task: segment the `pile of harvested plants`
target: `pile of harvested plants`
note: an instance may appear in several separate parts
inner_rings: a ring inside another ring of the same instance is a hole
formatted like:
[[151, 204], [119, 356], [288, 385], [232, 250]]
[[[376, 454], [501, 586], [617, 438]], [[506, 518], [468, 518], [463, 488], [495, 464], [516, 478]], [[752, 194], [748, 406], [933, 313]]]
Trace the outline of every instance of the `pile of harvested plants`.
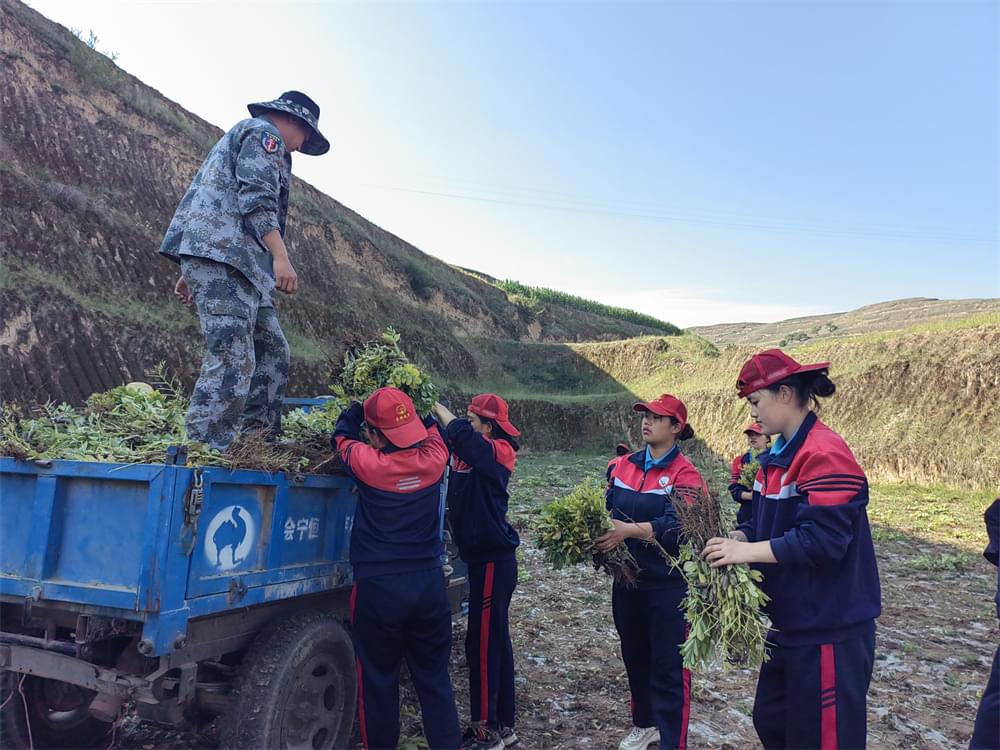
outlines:
[[547, 562], [557, 569], [586, 562], [593, 563], [596, 569], [602, 569], [620, 583], [634, 586], [639, 567], [624, 542], [607, 553], [595, 553], [594, 548], [595, 540], [613, 528], [605, 500], [605, 485], [594, 481], [584, 481], [567, 495], [545, 506], [535, 524], [539, 546], [543, 551]]
[[352, 400], [363, 400], [379, 387], [395, 386], [411, 395], [420, 414], [428, 414], [439, 395], [435, 386], [406, 356], [400, 346], [400, 336], [390, 327], [376, 340], [345, 356], [341, 377], [331, 387], [334, 397], [322, 405], [291, 411], [283, 416], [281, 436], [249, 432], [240, 435], [224, 453], [188, 439], [184, 422], [190, 401], [178, 383], [166, 376], [162, 365], [153, 373], [153, 385], [135, 382], [90, 396], [80, 410], [67, 404], [48, 403], [27, 414], [11, 404], [0, 409], [0, 455], [27, 460], [50, 460], [57, 459], [134, 464], [163, 462], [170, 446], [186, 445], [189, 465], [316, 473], [334, 471], [340, 468], [329, 444], [340, 411]]
[[758, 668], [768, 657], [766, 643], [767, 627], [761, 610], [768, 598], [757, 585], [762, 579], [762, 574], [743, 563], [712, 569], [699, 553], [710, 538], [724, 535], [718, 501], [703, 492], [678, 490], [671, 499], [680, 526], [682, 540], [677, 558], [664, 554], [688, 582], [688, 592], [681, 605], [688, 625], [688, 635], [681, 649], [684, 667], [691, 670], [704, 670], [715, 664], [745, 668]]
[[257, 469], [267, 471], [300, 471], [310, 462], [302, 446], [277, 444], [260, 433], [246, 433], [239, 436], [225, 453], [187, 439], [185, 420], [189, 402], [177, 383], [163, 376], [161, 369], [158, 373], [157, 387], [137, 382], [92, 395], [80, 410], [69, 405], [48, 403], [36, 409], [29, 417], [12, 405], [5, 405], [0, 416], [0, 455], [39, 461], [58, 459], [129, 464], [164, 462], [169, 446], [184, 445], [188, 452], [188, 462], [194, 465]]

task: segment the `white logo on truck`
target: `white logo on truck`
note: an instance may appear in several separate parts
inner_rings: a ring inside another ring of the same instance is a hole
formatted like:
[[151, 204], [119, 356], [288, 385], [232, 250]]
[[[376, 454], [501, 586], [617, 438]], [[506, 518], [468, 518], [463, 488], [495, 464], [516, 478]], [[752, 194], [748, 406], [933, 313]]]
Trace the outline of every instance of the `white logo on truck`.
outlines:
[[204, 550], [208, 562], [215, 567], [224, 571], [233, 569], [245, 561], [251, 552], [256, 538], [255, 523], [252, 516], [242, 505], [230, 505], [217, 512], [208, 525], [205, 535]]

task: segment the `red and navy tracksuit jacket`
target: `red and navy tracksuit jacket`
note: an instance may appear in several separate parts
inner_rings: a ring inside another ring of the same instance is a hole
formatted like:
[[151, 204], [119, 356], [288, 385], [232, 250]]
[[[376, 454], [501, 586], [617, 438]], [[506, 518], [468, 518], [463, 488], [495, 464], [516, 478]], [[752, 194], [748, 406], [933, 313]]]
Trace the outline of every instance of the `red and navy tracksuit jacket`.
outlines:
[[[970, 750], [988, 750], [1000, 748], [1000, 647], [995, 652], [989, 678], [976, 716], [973, 735], [970, 744]], [[989, 542], [984, 554], [987, 560], [996, 566], [1000, 566], [1000, 497], [993, 502], [984, 515]], [[1000, 619], [1000, 568], [998, 568], [998, 579], [995, 597], [997, 615]]]
[[[630, 686], [632, 722], [639, 727], [656, 726], [660, 731], [660, 748], [685, 748], [690, 708], [690, 674], [683, 668], [679, 649], [686, 636], [686, 625], [680, 604], [687, 591], [684, 580], [652, 545], [637, 539], [627, 539], [626, 544], [640, 566], [636, 588], [614, 584], [612, 606]], [[707, 493], [707, 488], [697, 468], [675, 447], [646, 471], [646, 448], [609, 464], [608, 508], [615, 519], [635, 523], [650, 522], [657, 541], [671, 554], [678, 554], [679, 525], [670, 498], [675, 489], [685, 488]]]
[[874, 658], [875, 622], [881, 611], [880, 584], [866, 508], [869, 500], [867, 479], [844, 440], [810, 412], [791, 440], [777, 453], [765, 452], [758, 457], [761, 467], [754, 485], [752, 519], [739, 527], [750, 541], [769, 540], [777, 563], [757, 566], [763, 574], [762, 588], [771, 598], [766, 610], [773, 624], [767, 640], [772, 643], [771, 658], [761, 669], [754, 710], [754, 724], [765, 748], [806, 747], [826, 750], [866, 746], [866, 699]]
[[513, 653], [509, 630], [509, 606], [517, 580], [516, 548], [519, 544], [519, 535], [506, 519], [509, 496], [506, 488], [516, 464], [516, 453], [509, 441], [489, 439], [474, 430], [469, 420], [462, 418], [448, 423], [446, 435], [452, 453], [448, 492], [449, 515], [460, 556], [468, 563], [470, 588], [468, 628], [465, 643], [470, 683], [470, 712], [472, 722], [485, 722], [494, 729], [513, 728], [516, 716]]
[[753, 452], [749, 451], [734, 458], [731, 464], [731, 479], [728, 489], [733, 499], [739, 506], [737, 513], [737, 524], [741, 524], [750, 520], [752, 511], [752, 500], [745, 500], [740, 496], [744, 492], [752, 492], [751, 488], [741, 484], [741, 476], [743, 467], [754, 461]]
[[421, 705], [425, 735], [432, 750], [455, 750], [462, 741], [448, 668], [451, 648], [451, 612], [440, 557], [444, 549], [439, 523], [440, 487], [449, 452], [433, 419], [425, 420], [429, 437], [412, 447], [376, 449], [359, 440], [363, 416], [361, 404], [354, 404], [342, 413], [335, 428], [334, 445], [349, 475], [357, 481], [358, 499], [351, 536], [350, 555], [355, 581], [351, 596], [351, 623], [357, 663], [359, 725], [364, 746], [371, 749], [396, 748], [399, 735], [399, 667], [405, 658]]

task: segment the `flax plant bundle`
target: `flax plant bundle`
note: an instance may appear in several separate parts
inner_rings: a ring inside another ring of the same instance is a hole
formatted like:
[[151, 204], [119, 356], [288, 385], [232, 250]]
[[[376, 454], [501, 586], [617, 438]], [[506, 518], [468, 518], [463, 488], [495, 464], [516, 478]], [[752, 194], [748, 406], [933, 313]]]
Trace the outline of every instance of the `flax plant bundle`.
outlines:
[[681, 605], [688, 625], [688, 635], [681, 649], [684, 667], [691, 670], [704, 670], [717, 663], [723, 667], [758, 668], [768, 657], [766, 643], [767, 628], [761, 610], [768, 598], [757, 585], [762, 579], [762, 574], [743, 563], [714, 569], [699, 555], [708, 539], [724, 535], [718, 501], [709, 495], [696, 490], [678, 489], [671, 500], [680, 525], [681, 541], [678, 557], [673, 557], [660, 548], [662, 554], [683, 576], [688, 584], [688, 593]]
[[593, 547], [595, 540], [613, 528], [610, 516], [605, 504], [605, 484], [590, 480], [580, 484], [570, 493], [544, 507], [535, 525], [540, 549], [544, 552], [546, 561], [556, 569], [587, 562], [592, 563], [596, 569], [602, 569], [618, 582], [628, 586], [634, 586], [639, 568], [624, 542], [607, 553], [595, 553]]

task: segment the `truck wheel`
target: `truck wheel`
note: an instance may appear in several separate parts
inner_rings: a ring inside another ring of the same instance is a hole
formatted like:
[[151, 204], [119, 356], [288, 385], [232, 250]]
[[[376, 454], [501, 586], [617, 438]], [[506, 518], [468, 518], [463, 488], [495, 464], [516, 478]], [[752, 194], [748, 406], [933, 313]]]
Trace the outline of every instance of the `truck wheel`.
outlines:
[[243, 660], [231, 694], [232, 704], [220, 723], [220, 739], [222, 747], [240, 750], [251, 747], [272, 750], [337, 750], [348, 746], [353, 725], [356, 705], [356, 674], [352, 642], [344, 627], [329, 614], [307, 610], [268, 625], [254, 640]]
[[4, 748], [36, 748], [34, 750], [95, 747], [108, 733], [112, 725], [94, 718], [89, 712], [88, 708], [96, 693], [71, 684], [33, 676], [23, 676], [14, 672], [0, 671], [0, 704], [4, 705], [0, 713], [0, 745]]

